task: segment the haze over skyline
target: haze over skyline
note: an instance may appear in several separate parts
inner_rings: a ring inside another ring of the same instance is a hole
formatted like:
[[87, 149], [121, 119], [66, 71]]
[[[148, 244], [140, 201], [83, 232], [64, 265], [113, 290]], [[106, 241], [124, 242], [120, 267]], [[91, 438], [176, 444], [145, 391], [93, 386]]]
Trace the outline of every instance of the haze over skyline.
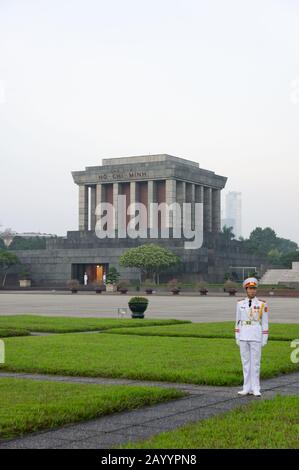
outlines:
[[101, 164], [102, 158], [165, 153], [199, 162], [200, 166], [229, 178], [223, 196], [229, 191], [240, 191], [242, 195], [242, 217], [243, 233], [246, 238], [255, 227], [272, 227], [278, 235], [299, 242], [298, 202], [299, 40], [299, 4], [294, 0], [237, 1], [163, 0], [111, 0], [107, 2], [100, 0], [54, 0], [34, 1], [0, 0], [0, 197], [1, 203], [0, 224], [19, 232], [42, 232], [63, 234], [78, 227], [78, 188], [72, 181], [71, 171]]

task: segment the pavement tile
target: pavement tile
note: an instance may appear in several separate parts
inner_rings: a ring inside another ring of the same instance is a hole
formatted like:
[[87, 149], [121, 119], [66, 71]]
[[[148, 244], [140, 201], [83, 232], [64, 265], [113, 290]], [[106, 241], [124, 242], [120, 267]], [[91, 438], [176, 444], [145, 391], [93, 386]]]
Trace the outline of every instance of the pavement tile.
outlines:
[[275, 395], [283, 394], [284, 395], [298, 395], [299, 393], [299, 391], [297, 387], [293, 387], [287, 386], [289, 387], [283, 386], [276, 389], [275, 390]]
[[160, 432], [169, 431], [187, 424], [194, 423], [204, 420], [222, 413], [219, 410], [212, 407], [210, 408], [194, 410], [189, 413], [184, 413], [180, 415], [176, 415], [172, 417], [159, 419], [149, 422], [144, 423], [142, 427], [149, 427], [154, 429], [158, 429]]
[[[61, 445], [56, 447], [62, 449], [108, 449], [114, 446], [117, 446], [122, 444], [126, 444], [130, 439], [127, 434], [120, 434], [112, 433], [106, 434], [102, 433], [104, 434], [99, 434], [93, 437], [94, 438], [84, 439], [80, 441], [69, 442], [65, 441], [65, 443]], [[136, 433], [133, 440], [133, 438], [130, 440], [135, 441], [136, 439]], [[141, 438], [141, 435], [138, 436]]]
[[3, 449], [48, 449], [55, 448], [60, 445], [61, 445], [62, 441], [61, 439], [53, 439], [48, 437], [44, 437], [42, 433], [38, 435], [30, 436], [10, 441], [0, 443], [0, 450]]
[[43, 433], [43, 438], [47, 438], [56, 440], [77, 441], [93, 437], [95, 433], [94, 430], [86, 429], [78, 425], [68, 427], [64, 427], [56, 430], [53, 430]]

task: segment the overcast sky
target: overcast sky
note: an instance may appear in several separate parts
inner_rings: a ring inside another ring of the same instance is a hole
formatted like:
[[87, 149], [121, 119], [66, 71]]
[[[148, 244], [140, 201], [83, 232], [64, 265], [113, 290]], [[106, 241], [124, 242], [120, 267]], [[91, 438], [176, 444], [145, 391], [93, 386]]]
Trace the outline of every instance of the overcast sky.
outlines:
[[101, 158], [160, 153], [166, 153], [198, 161], [201, 167], [228, 177], [227, 190], [241, 191], [243, 195], [243, 230], [246, 237], [255, 226], [272, 226], [279, 235], [299, 242], [298, 199], [299, 151], [299, 0], [53, 0], [0, 0], [0, 223], [17, 231], [37, 231], [61, 234], [77, 229], [77, 189], [72, 180], [71, 171], [101, 164]]

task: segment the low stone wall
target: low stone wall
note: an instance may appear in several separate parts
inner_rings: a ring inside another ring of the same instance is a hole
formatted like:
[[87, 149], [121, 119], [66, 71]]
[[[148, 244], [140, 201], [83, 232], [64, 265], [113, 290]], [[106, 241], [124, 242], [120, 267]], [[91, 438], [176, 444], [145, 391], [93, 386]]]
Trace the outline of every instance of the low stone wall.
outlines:
[[[43, 250], [16, 250], [15, 253], [20, 259], [23, 264], [29, 266], [32, 276], [32, 286], [43, 286], [64, 287], [72, 275], [72, 264], [108, 264], [115, 267], [120, 272], [121, 278], [132, 281], [139, 279], [139, 270], [135, 269], [122, 268], [119, 264], [119, 257], [129, 248], [138, 246], [147, 243], [156, 243], [173, 251], [182, 259], [181, 265], [160, 276], [161, 282], [166, 282], [170, 277], [182, 278], [186, 276], [197, 278], [202, 277], [207, 281], [213, 283], [222, 283], [224, 279], [224, 274], [229, 271], [230, 266], [255, 266], [259, 269], [263, 269], [263, 260], [253, 255], [242, 251], [240, 242], [235, 242], [228, 245], [222, 243], [220, 238], [212, 234], [206, 235], [206, 241], [202, 248], [195, 250], [185, 250], [184, 245], [184, 240], [178, 239], [162, 239], [154, 240], [149, 238], [145, 239], [98, 239], [93, 232], [68, 232], [68, 236], [64, 238], [51, 239], [47, 241], [47, 248]], [[17, 270], [13, 270], [8, 278], [8, 285], [12, 283], [12, 279], [17, 279]]]
[[258, 296], [259, 298], [266, 297], [282, 297], [299, 298], [299, 290], [287, 289], [275, 289], [271, 291], [271, 289], [259, 289], [258, 292]]

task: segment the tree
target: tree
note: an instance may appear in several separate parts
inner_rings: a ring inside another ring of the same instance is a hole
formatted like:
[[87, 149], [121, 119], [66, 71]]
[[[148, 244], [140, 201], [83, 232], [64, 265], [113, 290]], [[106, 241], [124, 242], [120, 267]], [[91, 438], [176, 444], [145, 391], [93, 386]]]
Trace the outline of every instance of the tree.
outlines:
[[9, 247], [10, 250], [34, 250], [45, 249], [46, 247], [46, 239], [47, 238], [35, 236], [37, 237], [29, 237], [15, 236], [12, 242]]
[[159, 274], [163, 271], [168, 269], [180, 263], [181, 259], [171, 251], [156, 244], [146, 244], [138, 247], [129, 249], [121, 256], [119, 261], [121, 266], [135, 268], [139, 268], [147, 277], [151, 276], [154, 282], [159, 283]]
[[118, 279], [119, 279], [120, 275], [115, 267], [113, 267], [113, 266], [109, 268], [109, 271], [106, 277], [106, 283], [108, 284], [112, 284], [117, 283]]
[[298, 262], [299, 260], [299, 251], [294, 251], [296, 252], [292, 252], [281, 255], [279, 262], [279, 264], [283, 267], [290, 269], [292, 266], [292, 262]]
[[285, 254], [289, 253], [294, 252], [298, 249], [298, 247], [297, 243], [287, 239], [281, 238], [277, 238], [276, 245], [276, 246], [280, 253]]
[[271, 250], [276, 248], [276, 242], [277, 238], [276, 234], [274, 230], [268, 227], [264, 229], [257, 227], [250, 235], [249, 239], [249, 243], [250, 249], [256, 253], [263, 254], [267, 254]]
[[268, 252], [268, 260], [273, 264], [279, 264], [282, 254], [277, 248], [273, 249]]
[[233, 226], [229, 227], [225, 225], [222, 229], [222, 233], [224, 236], [226, 241], [230, 241], [235, 238], [235, 234], [233, 232]]
[[274, 258], [278, 259], [281, 255], [296, 251], [298, 247], [297, 243], [291, 241], [287, 239], [277, 237], [275, 231], [269, 227], [262, 229], [261, 227], [257, 227], [250, 235], [249, 240], [244, 241], [248, 247], [250, 251], [260, 255], [269, 256], [271, 262]]
[[0, 250], [0, 267], [2, 270], [3, 274], [2, 287], [6, 286], [5, 285], [7, 274], [9, 269], [13, 266], [20, 263], [19, 259], [15, 254], [10, 252], [6, 250]]

